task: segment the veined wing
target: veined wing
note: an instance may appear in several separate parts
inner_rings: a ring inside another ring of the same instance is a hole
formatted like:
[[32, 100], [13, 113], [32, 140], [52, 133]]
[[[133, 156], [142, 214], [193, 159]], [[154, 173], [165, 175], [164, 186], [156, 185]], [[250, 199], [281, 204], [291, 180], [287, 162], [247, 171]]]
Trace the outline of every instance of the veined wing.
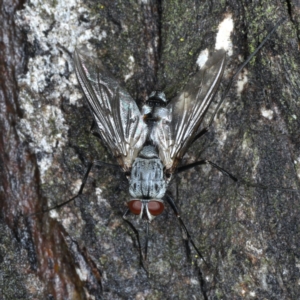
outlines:
[[146, 139], [148, 129], [136, 104], [132, 98], [107, 71], [99, 60], [93, 59], [75, 49], [74, 56], [75, 68], [78, 80], [86, 98], [99, 130], [102, 139], [125, 171], [130, 170], [133, 161], [137, 156], [143, 145]]
[[187, 148], [193, 140], [202, 121], [215, 94], [223, 74], [225, 62], [225, 52], [223, 49], [217, 51], [209, 58], [205, 64], [190, 81], [181, 93], [177, 96], [164, 108], [158, 109], [154, 117], [158, 120], [152, 129], [150, 137], [152, 141], [158, 148], [160, 158], [165, 166], [168, 173], [174, 172], [179, 162], [187, 150]]

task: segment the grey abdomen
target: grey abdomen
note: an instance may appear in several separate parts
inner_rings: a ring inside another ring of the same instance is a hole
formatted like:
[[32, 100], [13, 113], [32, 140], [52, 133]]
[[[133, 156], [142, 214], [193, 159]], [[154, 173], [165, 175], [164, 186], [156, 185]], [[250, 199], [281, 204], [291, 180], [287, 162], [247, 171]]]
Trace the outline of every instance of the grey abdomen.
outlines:
[[130, 185], [129, 190], [130, 194], [133, 198], [140, 199], [161, 199], [165, 195], [166, 189], [166, 183], [164, 179], [163, 168], [163, 164], [159, 158], [145, 158], [137, 157], [134, 162], [132, 168], [131, 173], [131, 177], [129, 183]]

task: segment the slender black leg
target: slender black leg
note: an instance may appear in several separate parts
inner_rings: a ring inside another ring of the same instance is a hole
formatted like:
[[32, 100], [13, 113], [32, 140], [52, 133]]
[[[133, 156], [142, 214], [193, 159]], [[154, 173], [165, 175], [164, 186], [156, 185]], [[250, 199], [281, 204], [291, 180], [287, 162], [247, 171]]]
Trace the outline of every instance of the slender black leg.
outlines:
[[206, 127], [210, 127], [214, 120], [214, 118], [219, 109], [227, 95], [233, 84], [235, 80], [241, 71], [257, 53], [263, 46], [270, 37], [281, 24], [286, 21], [286, 18], [281, 18], [274, 27], [267, 35], [257, 48], [255, 50], [238, 69], [234, 75], [231, 79], [229, 84], [226, 88], [226, 89], [221, 98], [208, 123], [208, 126]]
[[274, 186], [268, 186], [258, 183], [253, 183], [249, 181], [242, 178], [237, 178], [227, 171], [214, 163], [208, 160], [202, 160], [193, 163], [182, 166], [177, 169], [177, 173], [180, 173], [192, 168], [196, 167], [196, 166], [205, 164], [209, 164], [218, 170], [224, 175], [230, 178], [234, 181], [247, 186], [249, 187], [253, 187], [260, 188], [266, 190], [281, 190], [295, 192], [299, 192], [299, 190], [291, 188], [282, 187]]
[[116, 168], [120, 168], [120, 166], [116, 164], [112, 164], [100, 161], [94, 161], [93, 164], [95, 167], [100, 167], [104, 166]]
[[197, 133], [193, 140], [191, 144], [192, 144], [198, 139], [208, 132], [209, 131], [209, 127], [207, 127], [203, 128], [198, 134]]
[[193, 143], [202, 136], [209, 131], [209, 129], [211, 126], [214, 120], [215, 116], [223, 102], [237, 77], [242, 70], [257, 53], [263, 46], [270, 37], [274, 32], [286, 19], [287, 18], [282, 18], [274, 27], [255, 50], [246, 60], [238, 69], [234, 75], [231, 79], [231, 80], [220, 100], [217, 106], [209, 120], [208, 123], [207, 127], [203, 128], [194, 138], [192, 142]]
[[96, 131], [92, 131], [92, 134], [96, 137], [102, 141], [101, 135]]
[[32, 217], [31, 216], [43, 213], [48, 212], [52, 210], [57, 209], [71, 202], [77, 198], [77, 197], [81, 195], [84, 187], [86, 183], [88, 176], [93, 165], [93, 163], [89, 163], [87, 169], [83, 178], [82, 181], [79, 191], [75, 196], [68, 200], [52, 207], [51, 208], [43, 209], [42, 211], [30, 214], [28, 217]]
[[90, 129], [91, 132], [93, 132], [96, 126], [95, 120], [93, 119]]
[[187, 237], [187, 239], [192, 245], [195, 250], [201, 259], [207, 264], [207, 263], [201, 253], [196, 246], [193, 240], [184, 223], [180, 215], [177, 207], [175, 203], [171, 197], [167, 194], [166, 194], [164, 198], [168, 203], [170, 205], [179, 221], [180, 225], [184, 231]]
[[274, 32], [286, 19], [287, 18], [282, 18], [274, 27], [255, 50], [246, 60], [238, 69], [234, 75], [231, 79], [231, 80], [220, 100], [215, 110], [208, 123], [207, 127], [203, 128], [194, 138], [192, 142], [192, 143], [209, 131], [209, 129], [214, 120], [214, 118], [219, 109], [227, 95], [233, 83], [241, 71], [257, 53], [263, 46], [270, 37]]
[[138, 248], [140, 259], [140, 264], [141, 266], [146, 272], [148, 275], [148, 272], [144, 264], [142, 253], [141, 245], [138, 231], [137, 230], [134, 226], [127, 218], [127, 217], [131, 210], [127, 209], [124, 214], [123, 216], [123, 220], [128, 224], [133, 231], [136, 237], [138, 245], [139, 250]]
[[60, 208], [65, 205], [71, 202], [81, 195], [83, 191], [85, 185], [89, 174], [93, 166], [98, 167], [105, 166], [117, 168], [115, 167], [120, 167], [117, 165], [107, 163], [99, 161], [94, 161], [96, 162], [91, 162], [89, 163], [83, 178], [82, 181], [80, 188], [78, 192], [75, 196], [68, 200], [52, 207], [45, 209], [42, 210], [42, 211], [30, 214], [30, 215], [27, 216], [30, 217], [34, 215], [43, 213], [48, 212], [52, 210]]
[[195, 167], [199, 165], [208, 164], [209, 164], [218, 170], [224, 175], [230, 177], [233, 181], [237, 182], [238, 180], [237, 178], [228, 172], [224, 169], [220, 167], [214, 163], [208, 160], [203, 160], [179, 167], [177, 170], [178, 173], [183, 172], [187, 170]]
[[147, 261], [148, 244], [149, 234], [149, 223], [147, 220], [146, 225], [146, 233], [145, 248], [145, 261]]
[[93, 135], [101, 140], [102, 140], [101, 136], [97, 130], [94, 129], [97, 127], [95, 120], [94, 119], [90, 128], [90, 130]]

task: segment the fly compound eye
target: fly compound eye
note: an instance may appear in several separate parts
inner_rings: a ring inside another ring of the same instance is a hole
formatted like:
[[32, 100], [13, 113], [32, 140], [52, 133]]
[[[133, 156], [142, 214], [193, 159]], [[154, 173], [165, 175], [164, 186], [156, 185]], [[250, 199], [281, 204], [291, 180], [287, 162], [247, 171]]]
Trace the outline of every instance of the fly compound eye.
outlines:
[[139, 200], [132, 200], [127, 203], [130, 211], [132, 211], [130, 212], [136, 215], [140, 215], [142, 208], [142, 202]]
[[148, 202], [148, 210], [151, 215], [154, 216], [160, 215], [163, 212], [164, 208], [164, 204], [162, 202], [154, 200], [152, 200]]

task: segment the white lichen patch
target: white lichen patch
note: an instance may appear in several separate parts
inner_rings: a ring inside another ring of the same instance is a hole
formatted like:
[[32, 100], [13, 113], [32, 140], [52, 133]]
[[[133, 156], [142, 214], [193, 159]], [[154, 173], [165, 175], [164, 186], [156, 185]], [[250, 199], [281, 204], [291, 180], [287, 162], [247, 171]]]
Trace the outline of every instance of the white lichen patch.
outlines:
[[248, 240], [247, 242], [246, 240], [246, 249], [259, 256], [261, 256], [263, 254], [263, 250], [258, 248], [253, 245], [252, 241]]
[[300, 157], [298, 157], [295, 161], [294, 159], [294, 164], [296, 169], [297, 175], [297, 176], [299, 179], [300, 181]]
[[202, 51], [201, 52], [198, 57], [196, 62], [199, 67], [199, 68], [203, 67], [208, 59], [209, 55], [209, 53], [208, 49], [206, 49]]
[[[62, 100], [77, 105], [77, 100], [82, 98], [74, 71], [72, 54], [76, 46], [82, 43], [87, 44], [89, 39], [93, 38], [100, 40], [106, 37], [107, 33], [98, 26], [91, 26], [92, 19], [82, 0], [60, 1], [56, 2], [43, 0], [30, 0], [25, 4], [25, 8], [16, 13], [16, 23], [22, 30], [26, 30], [28, 42], [33, 52], [27, 66], [27, 73], [18, 78], [18, 83], [20, 87], [19, 102], [24, 113], [18, 128], [21, 136], [28, 141], [33, 152], [37, 155], [42, 184], [44, 183], [46, 171], [51, 167], [55, 151], [65, 145], [68, 127], [65, 123], [64, 114], [60, 109]], [[81, 22], [79, 18], [80, 14], [87, 21]]]
[[79, 194], [78, 193], [82, 184], [82, 179], [79, 179], [77, 180], [76, 181], [72, 183], [72, 191], [73, 195]]
[[197, 278], [193, 277], [190, 279], [191, 284], [194, 285], [199, 285], [199, 280]]
[[262, 264], [258, 272], [259, 277], [260, 281], [260, 286], [265, 290], [269, 289], [268, 288], [268, 286], [267, 279], [268, 269], [266, 264]]
[[149, 0], [139, 0], [139, 3], [148, 4], [149, 4]]
[[130, 72], [126, 75], [125, 76], [125, 82], [134, 75], [134, 65], [135, 61], [133, 56], [129, 56], [127, 67], [129, 71]]
[[242, 143], [242, 148], [244, 152], [247, 151], [251, 150], [251, 143], [248, 138], [247, 135], [245, 135]]
[[262, 107], [260, 111], [261, 111], [262, 116], [270, 120], [274, 119], [273, 118], [274, 113], [273, 110], [267, 109], [263, 107]]
[[257, 173], [257, 169], [259, 165], [260, 161], [260, 157], [259, 159], [257, 148], [255, 148], [254, 153], [253, 165], [251, 169], [252, 169], [252, 179], [256, 179]]
[[133, 299], [136, 300], [145, 300], [150, 293], [150, 291], [148, 290], [146, 290], [142, 292], [138, 292]]
[[254, 291], [250, 291], [249, 293], [250, 297], [254, 297], [252, 298], [256, 297], [256, 292]]
[[135, 268], [129, 267], [131, 268], [124, 268], [121, 273], [122, 277], [127, 278], [125, 279], [130, 279], [135, 277], [137, 273], [137, 269]]
[[248, 71], [245, 69], [243, 69], [243, 71], [239, 73], [237, 83], [237, 94], [240, 98], [242, 91], [243, 93], [244, 88], [248, 81]]
[[85, 269], [76, 268], [76, 272], [79, 277], [81, 281], [86, 281], [88, 278], [88, 271]]
[[[233, 29], [233, 23], [232, 16], [228, 15], [220, 24], [218, 28], [219, 30], [217, 34], [216, 39], [215, 49], [218, 50], [223, 49], [227, 51], [227, 55], [231, 56], [232, 54], [232, 43], [230, 37], [231, 33]], [[208, 49], [202, 50], [198, 57], [196, 62], [199, 67], [200, 68], [204, 66], [209, 57], [209, 53]]]
[[57, 214], [57, 210], [54, 209], [49, 211], [49, 216], [54, 219], [58, 219], [59, 217], [58, 212]]
[[84, 223], [82, 220], [83, 219], [77, 220], [77, 216], [71, 211], [70, 207], [66, 206], [65, 205], [63, 216], [60, 214], [57, 219], [60, 220], [60, 221], [64, 227], [70, 229], [73, 225], [74, 227], [74, 223], [76, 223], [76, 228], [82, 227]]
[[260, 162], [260, 155], [259, 157], [257, 148], [255, 148], [252, 142], [251, 136], [248, 136], [248, 133], [245, 133], [244, 136], [242, 144], [242, 149], [245, 157], [253, 157], [252, 160], [253, 163], [251, 168], [252, 172], [252, 178], [254, 179], [256, 178], [257, 170], [258, 166]]
[[[75, 88], [75, 89], [69, 91], [69, 101], [71, 105], [77, 105], [75, 106], [79, 107], [81, 106], [81, 102], [78, 102], [77, 100], [82, 98], [82, 92], [78, 89]], [[77, 74], [73, 73], [69, 76], [69, 84], [71, 84], [73, 86], [77, 85], [77, 80], [76, 75]]]
[[96, 188], [97, 204], [101, 206], [102, 205], [108, 208], [111, 208], [111, 206], [107, 200], [102, 197], [102, 189], [98, 187]]
[[65, 124], [65, 122], [62, 111], [58, 107], [50, 105], [42, 105], [38, 102], [40, 101], [38, 94], [30, 93], [27, 89], [22, 89], [19, 95], [21, 102], [21, 107], [24, 112], [23, 117], [20, 121], [17, 127], [19, 134], [23, 139], [28, 141], [31, 148], [37, 155], [37, 160], [41, 176], [42, 183], [44, 183], [44, 177], [45, 173], [52, 164], [53, 156], [52, 158], [53, 149], [62, 147], [65, 143], [65, 137], [68, 128]]
[[220, 145], [222, 148], [225, 144], [226, 139], [227, 140], [228, 133], [225, 129], [224, 131], [222, 131], [218, 139]]
[[230, 36], [233, 30], [234, 25], [231, 13], [219, 24], [218, 29], [219, 29], [217, 34], [216, 39], [215, 49], [223, 49], [227, 51], [227, 55], [230, 57], [233, 53], [232, 47], [233, 48], [232, 42]]

